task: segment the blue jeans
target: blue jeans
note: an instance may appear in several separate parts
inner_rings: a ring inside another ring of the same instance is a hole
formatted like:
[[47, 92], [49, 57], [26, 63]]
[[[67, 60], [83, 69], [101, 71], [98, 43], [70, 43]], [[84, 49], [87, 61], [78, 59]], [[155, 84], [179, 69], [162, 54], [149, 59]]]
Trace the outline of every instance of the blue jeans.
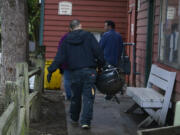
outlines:
[[64, 70], [64, 86], [66, 94], [66, 98], [69, 99], [71, 99], [71, 86], [70, 75], [70, 71], [68, 70]]
[[[86, 124], [90, 125], [93, 115], [93, 107], [95, 96], [95, 87], [96, 75], [96, 71], [95, 69], [85, 68], [83, 69], [77, 70], [72, 72], [71, 75], [71, 83], [72, 95], [70, 108], [71, 118], [72, 120], [77, 121], [79, 120], [79, 116], [81, 111], [81, 105], [82, 103], [83, 107], [81, 118], [81, 124]], [[83, 103], [82, 101], [83, 99]]]

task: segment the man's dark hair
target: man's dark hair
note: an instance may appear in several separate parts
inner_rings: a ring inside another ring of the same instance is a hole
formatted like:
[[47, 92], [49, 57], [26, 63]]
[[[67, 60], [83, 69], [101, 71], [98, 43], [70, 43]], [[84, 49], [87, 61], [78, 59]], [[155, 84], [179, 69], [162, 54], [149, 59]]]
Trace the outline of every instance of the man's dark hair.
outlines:
[[72, 20], [69, 25], [69, 26], [72, 30], [77, 27], [80, 23], [80, 21], [76, 19], [74, 20]]
[[111, 26], [112, 29], [115, 29], [115, 23], [114, 22], [110, 20], [106, 20], [105, 23], [107, 23], [107, 26]]

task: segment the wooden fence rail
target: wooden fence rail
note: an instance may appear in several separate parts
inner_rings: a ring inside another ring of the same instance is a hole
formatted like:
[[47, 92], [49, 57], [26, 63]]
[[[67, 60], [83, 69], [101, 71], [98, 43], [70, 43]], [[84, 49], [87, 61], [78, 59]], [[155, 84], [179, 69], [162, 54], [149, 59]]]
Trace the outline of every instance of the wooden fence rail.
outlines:
[[[42, 59], [38, 59], [34, 60], [36, 66], [33, 70], [29, 71], [28, 70], [28, 64], [26, 63], [21, 63], [17, 64], [16, 69], [16, 82], [12, 82], [10, 81], [6, 82], [6, 102], [7, 108], [1, 116], [0, 119], [0, 135], [28, 135], [29, 133], [29, 126], [30, 120], [34, 120], [38, 121], [39, 120], [40, 106], [40, 100], [43, 89], [44, 60]], [[34, 87], [34, 89], [32, 93], [30, 93], [29, 82], [29, 78], [33, 76], [35, 76]]]

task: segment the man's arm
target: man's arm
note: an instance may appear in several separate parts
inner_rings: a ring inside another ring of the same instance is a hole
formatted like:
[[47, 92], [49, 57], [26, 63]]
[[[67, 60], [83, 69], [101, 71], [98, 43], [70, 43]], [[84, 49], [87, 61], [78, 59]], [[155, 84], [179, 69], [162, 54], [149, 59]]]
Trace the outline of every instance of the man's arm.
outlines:
[[54, 59], [53, 63], [48, 67], [48, 71], [49, 73], [53, 73], [57, 68], [59, 68], [60, 65], [63, 64], [66, 58], [65, 52], [66, 53], [65, 43], [63, 42], [61, 47], [59, 48], [58, 49], [58, 50]]
[[106, 40], [105, 35], [104, 33], [103, 36], [102, 36], [100, 41], [99, 44], [102, 49], [103, 51], [105, 47], [106, 42], [105, 44]]

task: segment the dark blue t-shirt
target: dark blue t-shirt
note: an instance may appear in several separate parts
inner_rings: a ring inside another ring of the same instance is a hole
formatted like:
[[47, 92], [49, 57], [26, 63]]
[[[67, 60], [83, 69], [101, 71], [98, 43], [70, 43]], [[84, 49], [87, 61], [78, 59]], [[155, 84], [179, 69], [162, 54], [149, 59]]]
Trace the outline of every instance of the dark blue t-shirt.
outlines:
[[118, 64], [119, 59], [122, 54], [123, 46], [123, 41], [121, 35], [114, 30], [110, 30], [110, 31], [104, 33], [100, 41], [100, 45], [104, 52], [104, 57], [107, 62], [112, 65], [117, 66]]

